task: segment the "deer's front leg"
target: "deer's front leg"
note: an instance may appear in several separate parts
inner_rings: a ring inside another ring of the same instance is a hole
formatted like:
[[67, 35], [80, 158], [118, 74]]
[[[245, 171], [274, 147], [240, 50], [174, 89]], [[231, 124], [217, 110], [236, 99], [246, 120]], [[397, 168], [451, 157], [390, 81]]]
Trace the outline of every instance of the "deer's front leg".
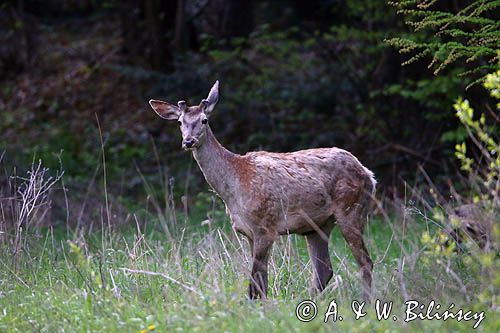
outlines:
[[253, 262], [250, 282], [249, 287], [249, 299], [256, 299], [260, 298], [264, 299], [267, 297], [268, 275], [268, 262], [269, 256], [275, 237], [264, 233], [260, 233], [253, 236], [253, 240], [250, 240]]
[[329, 237], [334, 225], [333, 223], [329, 223], [321, 228], [321, 232], [312, 232], [306, 235], [307, 245], [308, 250], [313, 267], [313, 284], [316, 290], [320, 292], [324, 290], [327, 284], [333, 275], [332, 267], [328, 249]]

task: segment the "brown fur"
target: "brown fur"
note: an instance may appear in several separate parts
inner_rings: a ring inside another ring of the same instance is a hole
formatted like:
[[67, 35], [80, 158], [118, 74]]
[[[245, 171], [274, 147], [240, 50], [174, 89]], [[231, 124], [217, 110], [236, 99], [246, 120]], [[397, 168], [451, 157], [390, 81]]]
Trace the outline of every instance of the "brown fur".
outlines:
[[235, 156], [230, 157], [230, 163], [231, 163], [241, 183], [245, 187], [250, 186], [252, 180], [255, 176], [255, 167], [247, 158], [243, 157]]
[[371, 198], [375, 184], [372, 173], [362, 166], [352, 154], [337, 148], [312, 149], [290, 153], [253, 152], [242, 156], [230, 152], [220, 145], [208, 127], [205, 141], [194, 154], [207, 180], [224, 201], [236, 231], [245, 235], [251, 244], [254, 260], [254, 266], [249, 291], [251, 298], [266, 296], [267, 282], [267, 260], [272, 243], [280, 235], [292, 233], [305, 234], [308, 240], [308, 247], [315, 272], [314, 285], [319, 290], [323, 290], [332, 274], [331, 264], [326, 256], [329, 244], [323, 238], [328, 237], [334, 225], [338, 224], [361, 269], [363, 292], [365, 298], [369, 298], [371, 285], [371, 272], [373, 266], [363, 241], [362, 235]]
[[318, 148], [286, 153], [254, 152], [241, 156], [228, 151], [216, 139], [206, 121], [206, 117], [212, 110], [218, 99], [218, 81], [211, 90], [207, 99], [195, 107], [187, 107], [182, 101], [178, 108], [162, 101], [149, 101], [156, 112], [165, 119], [178, 119], [181, 123], [183, 146], [187, 143], [207, 181], [223, 200], [235, 230], [247, 237], [252, 253], [253, 263], [249, 291], [250, 298], [267, 297], [267, 263], [272, 245], [279, 235], [294, 233], [306, 235], [308, 249], [314, 269], [313, 284], [318, 291], [324, 290], [333, 273], [328, 252], [328, 238], [334, 225], [338, 225], [360, 268], [364, 298], [370, 298], [372, 262], [364, 244], [362, 236], [370, 203], [376, 184], [372, 172], [367, 169], [349, 152], [336, 148]]

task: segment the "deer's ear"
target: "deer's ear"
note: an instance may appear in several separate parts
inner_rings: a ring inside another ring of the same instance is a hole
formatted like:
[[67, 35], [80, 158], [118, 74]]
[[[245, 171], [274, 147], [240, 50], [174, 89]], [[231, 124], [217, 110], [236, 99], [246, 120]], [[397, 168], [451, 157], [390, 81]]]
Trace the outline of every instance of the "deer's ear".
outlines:
[[211, 89], [209, 93], [207, 98], [202, 100], [201, 104], [204, 108], [204, 112], [207, 114], [213, 111], [214, 108], [218, 101], [219, 97], [219, 81], [217, 80]]
[[149, 103], [153, 109], [161, 118], [169, 120], [177, 120], [179, 117], [181, 112], [179, 108], [179, 107], [163, 101], [155, 100], [150, 100]]

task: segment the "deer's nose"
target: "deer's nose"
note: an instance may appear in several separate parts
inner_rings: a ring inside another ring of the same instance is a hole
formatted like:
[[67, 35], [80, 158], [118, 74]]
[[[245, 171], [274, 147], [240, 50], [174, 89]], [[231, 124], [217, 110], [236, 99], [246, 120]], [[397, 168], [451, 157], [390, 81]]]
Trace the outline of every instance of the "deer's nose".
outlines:
[[191, 138], [184, 140], [184, 142], [183, 143], [186, 148], [190, 148], [195, 144], [195, 140], [192, 138]]

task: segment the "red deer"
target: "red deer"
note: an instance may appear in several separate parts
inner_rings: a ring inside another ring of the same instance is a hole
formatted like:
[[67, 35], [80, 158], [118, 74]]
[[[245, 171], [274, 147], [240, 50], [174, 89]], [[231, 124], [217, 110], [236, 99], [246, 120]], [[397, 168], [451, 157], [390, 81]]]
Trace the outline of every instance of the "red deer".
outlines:
[[313, 267], [313, 286], [321, 292], [333, 275], [328, 249], [328, 239], [334, 226], [338, 225], [360, 268], [364, 299], [370, 298], [373, 265], [364, 243], [362, 235], [376, 183], [373, 173], [362, 165], [357, 158], [347, 151], [337, 148], [322, 148], [303, 150], [289, 153], [255, 152], [239, 155], [224, 148], [215, 137], [209, 125], [208, 118], [219, 99], [218, 80], [210, 91], [208, 97], [196, 106], [187, 106], [186, 101], [180, 101], [175, 105], [154, 99], [148, 102], [161, 118], [178, 122], [182, 135], [182, 148], [191, 151], [207, 181], [225, 203], [233, 228], [247, 238], [252, 252], [252, 266], [249, 293], [251, 299], [266, 297], [268, 281], [268, 260], [271, 247], [278, 236], [292, 233], [304, 235]]

